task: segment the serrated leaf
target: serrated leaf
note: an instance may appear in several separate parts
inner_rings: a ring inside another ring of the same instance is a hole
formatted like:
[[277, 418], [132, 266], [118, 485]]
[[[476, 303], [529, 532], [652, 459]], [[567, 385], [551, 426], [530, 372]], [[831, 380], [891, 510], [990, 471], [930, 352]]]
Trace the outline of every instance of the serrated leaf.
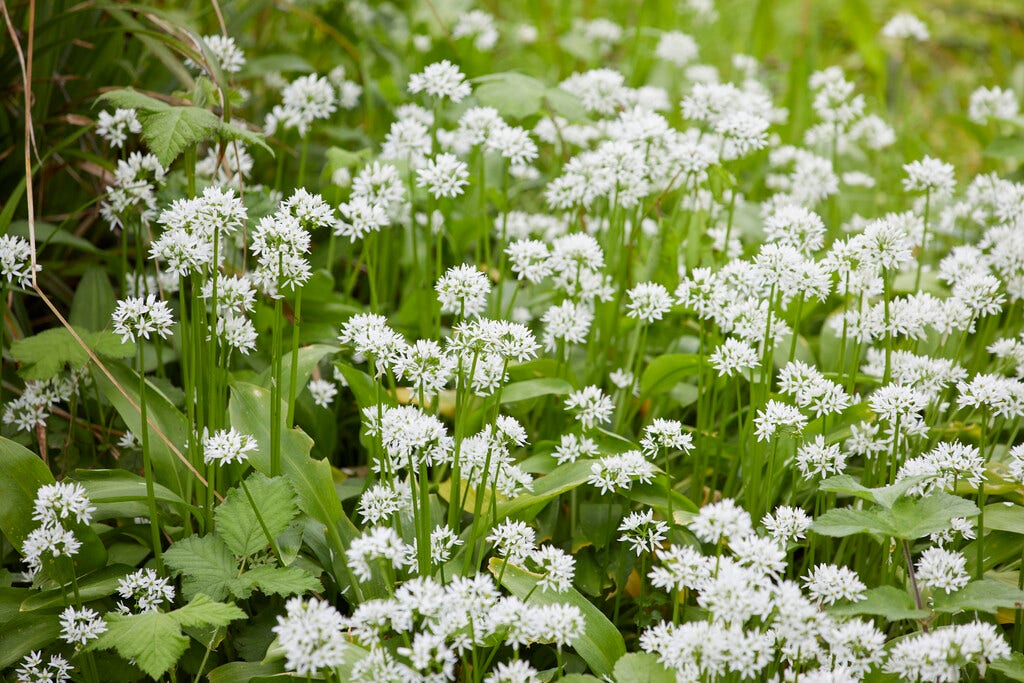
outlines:
[[190, 599], [200, 593], [205, 594], [215, 600], [220, 600], [228, 596], [238, 573], [238, 565], [228, 548], [217, 534], [209, 534], [201, 537], [194, 535], [176, 542], [164, 553], [164, 562], [176, 573], [183, 574], [182, 591], [185, 598]]
[[582, 636], [574, 642], [573, 648], [587, 663], [593, 672], [602, 676], [611, 674], [615, 662], [626, 653], [626, 649], [622, 635], [606, 616], [586, 598], [573, 588], [561, 593], [546, 592], [536, 589], [539, 576], [509, 563], [501, 572], [503, 561], [492, 557], [488, 566], [490, 572], [496, 577], [501, 576], [501, 584], [519, 599], [529, 598], [533, 604], [569, 604], [579, 608], [584, 618], [584, 630]]
[[[249, 556], [265, 548], [268, 544], [268, 540], [251, 502], [240, 484], [228, 493], [223, 503], [216, 508], [215, 513], [217, 532], [227, 547], [237, 557]], [[260, 515], [272, 538], [285, 531], [298, 512], [295, 493], [287, 480], [283, 477], [270, 478], [260, 473], [254, 473], [247, 478], [246, 484], [253, 501], [257, 503]]]
[[963, 611], [979, 611], [991, 613], [995, 613], [1001, 608], [1018, 609], [1024, 605], [1024, 592], [1016, 587], [998, 580], [983, 579], [968, 583], [965, 587], [951, 594], [938, 591], [933, 592], [933, 605], [935, 610], [939, 612], [952, 613]]
[[246, 618], [245, 612], [233, 604], [212, 601], [207, 595], [199, 594], [190, 603], [179, 609], [167, 614], [181, 627], [193, 627], [206, 626], [223, 627], [236, 620]]
[[[90, 360], [88, 354], [65, 327], [55, 327], [25, 338], [14, 341], [10, 349], [11, 356], [22, 365], [18, 373], [26, 379], [43, 380], [53, 378], [66, 369], [78, 369], [86, 366]], [[126, 358], [131, 356], [136, 348], [130, 344], [123, 344], [118, 336], [108, 331], [93, 332], [75, 328], [80, 337], [96, 354], [110, 358]]]
[[989, 670], [993, 670], [1002, 674], [1011, 680], [1024, 682], [1024, 654], [1013, 652], [1009, 658], [992, 661], [989, 666]]
[[647, 653], [627, 653], [618, 659], [615, 664], [612, 676], [616, 683], [675, 683], [676, 679], [675, 673], [665, 668], [654, 655]]
[[142, 137], [150, 150], [166, 169], [186, 148], [195, 146], [212, 136], [220, 127], [220, 121], [211, 111], [193, 106], [169, 107], [165, 110], [144, 113], [138, 116], [142, 127]]
[[881, 586], [867, 590], [865, 599], [854, 603], [838, 605], [827, 608], [829, 614], [841, 616], [856, 616], [860, 615], [879, 616], [883, 617], [890, 621], [895, 621], [909, 619], [922, 619], [928, 617], [930, 613], [926, 610], [918, 609], [913, 599], [907, 591], [891, 586]]
[[231, 582], [231, 593], [240, 598], [247, 598], [254, 590], [258, 590], [265, 595], [278, 595], [284, 597], [306, 593], [322, 591], [323, 587], [320, 581], [305, 571], [297, 567], [281, 567], [261, 566], [246, 572]]
[[158, 679], [172, 667], [186, 650], [189, 639], [183, 635], [176, 620], [166, 613], [152, 611], [136, 615], [122, 615], [115, 612], [108, 613], [106, 617], [107, 631], [89, 645], [86, 649], [115, 649], [124, 659], [133, 660], [137, 666], [154, 679]]
[[275, 156], [275, 152], [266, 142], [264, 136], [256, 132], [235, 124], [220, 121], [216, 133], [218, 138], [225, 141], [231, 141], [236, 140], [244, 144], [250, 148], [255, 147], [259, 147], [268, 152], [271, 156]]
[[132, 88], [125, 88], [106, 92], [97, 97], [97, 103], [105, 103], [118, 108], [126, 108], [135, 109], [138, 113], [164, 111], [173, 107], [162, 101], [139, 92]]

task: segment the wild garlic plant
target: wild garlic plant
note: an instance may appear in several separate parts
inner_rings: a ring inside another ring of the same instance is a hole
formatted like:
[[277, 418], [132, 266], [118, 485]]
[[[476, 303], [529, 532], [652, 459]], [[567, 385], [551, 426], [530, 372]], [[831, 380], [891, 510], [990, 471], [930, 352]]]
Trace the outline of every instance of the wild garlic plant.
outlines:
[[[0, 618], [0, 665], [22, 681], [168, 678], [242, 680], [288, 674], [309, 680], [495, 683], [681, 681], [1024, 680], [1024, 436], [1024, 186], [1016, 181], [1019, 101], [1011, 79], [942, 94], [988, 156], [937, 146], [913, 127], [929, 101], [918, 82], [934, 43], [928, 20], [901, 11], [856, 39], [865, 70], [841, 52], [781, 66], [759, 38], [752, 54], [727, 54], [729, 22], [711, 0], [688, 0], [655, 27], [644, 5], [634, 16], [572, 17], [561, 7], [410, 11], [359, 3], [220, 17], [217, 35], [142, 17], [165, 42], [153, 51], [184, 86], [164, 93], [148, 60], [130, 86], [91, 94], [101, 110], [79, 135], [103, 184], [66, 221], [82, 223], [74, 233], [30, 216], [28, 236], [0, 235], [3, 408], [0, 522], [9, 609]], [[58, 291], [37, 272], [76, 288], [66, 314], [35, 305]], [[48, 258], [56, 244], [106, 258], [98, 269]], [[502, 62], [516, 57], [530, 44], [545, 63]], [[300, 49], [327, 36], [323, 52]]]

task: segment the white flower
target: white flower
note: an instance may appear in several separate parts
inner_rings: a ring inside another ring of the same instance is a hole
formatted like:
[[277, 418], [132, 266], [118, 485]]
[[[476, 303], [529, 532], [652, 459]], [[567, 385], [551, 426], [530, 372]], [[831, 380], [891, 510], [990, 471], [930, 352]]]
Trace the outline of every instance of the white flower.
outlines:
[[217, 431], [203, 440], [203, 459], [206, 464], [215, 464], [228, 465], [236, 462], [241, 463], [247, 461], [249, 452], [257, 449], [258, 445], [255, 438], [250, 435], [240, 433], [232, 428]]
[[28, 534], [24, 541], [22, 549], [28, 568], [25, 575], [29, 578], [34, 577], [42, 567], [42, 563], [45, 556], [54, 557], [71, 557], [77, 554], [81, 547], [81, 543], [72, 532], [59, 525], [40, 526]]
[[633, 512], [622, 521], [618, 529], [623, 534], [619, 538], [620, 542], [629, 543], [633, 551], [639, 556], [645, 552], [653, 552], [665, 539], [669, 528], [666, 522], [653, 519], [653, 510], [648, 510], [644, 512]]
[[542, 575], [536, 584], [545, 592], [549, 589], [556, 593], [565, 592], [571, 587], [575, 571], [575, 558], [571, 555], [552, 545], [544, 545], [535, 550], [529, 558], [537, 564]]
[[329, 669], [343, 664], [347, 646], [343, 633], [344, 621], [340, 613], [325, 601], [314, 598], [307, 602], [301, 597], [293, 597], [286, 602], [286, 615], [277, 617], [277, 624], [272, 629], [285, 653], [287, 669], [301, 675], [317, 674], [322, 669]]
[[843, 474], [846, 466], [845, 457], [841, 451], [838, 443], [826, 445], [823, 436], [818, 434], [813, 441], [802, 444], [797, 450], [796, 463], [803, 477], [807, 478], [816, 477], [825, 478], [831, 475]]
[[311, 379], [308, 385], [308, 388], [315, 404], [320, 407], [325, 409], [329, 408], [338, 392], [337, 386], [333, 382], [322, 379]]
[[47, 664], [43, 664], [42, 655], [40, 651], [32, 651], [22, 658], [20, 665], [15, 672], [18, 683], [65, 683], [71, 680], [71, 672], [73, 668], [64, 657], [57, 655], [51, 655]]
[[164, 339], [171, 334], [173, 321], [167, 302], [157, 301], [155, 295], [151, 294], [146, 297], [131, 297], [119, 301], [112, 316], [114, 332], [121, 335], [123, 343], [135, 342], [140, 338], [149, 339], [152, 333]]
[[581, 457], [589, 458], [597, 455], [599, 451], [596, 443], [591, 439], [585, 436], [578, 436], [574, 434], [563, 434], [560, 439], [560, 443], [555, 448], [552, 454], [559, 465], [569, 462], [574, 462]]
[[866, 587], [855, 572], [847, 568], [829, 564], [819, 564], [803, 579], [810, 595], [821, 603], [832, 604], [840, 600], [847, 600], [856, 602], [864, 599]]
[[926, 155], [924, 158], [908, 163], [902, 167], [908, 176], [903, 181], [903, 188], [909, 192], [927, 192], [933, 197], [941, 198], [952, 194], [955, 186], [954, 167], [950, 164]]
[[435, 286], [441, 306], [441, 312], [456, 315], [460, 318], [476, 316], [484, 311], [491, 288], [491, 283], [487, 276], [475, 267], [467, 264], [451, 267], [437, 282]]
[[512, 564], [521, 564], [536, 551], [535, 538], [535, 531], [525, 522], [513, 520], [505, 520], [492, 528], [491, 533], [486, 539], [489, 543], [493, 543], [498, 554]]
[[966, 559], [961, 553], [934, 546], [925, 550], [920, 556], [916, 565], [916, 577], [918, 582], [922, 587], [932, 589], [941, 589], [948, 594], [966, 586], [970, 579], [966, 566]]
[[113, 148], [122, 148], [127, 139], [127, 133], [138, 134], [143, 131], [135, 110], [128, 108], [117, 108], [113, 114], [103, 110], [99, 115], [95, 132], [102, 137]]
[[785, 427], [797, 433], [801, 432], [807, 423], [807, 419], [796, 407], [771, 399], [763, 409], [758, 410], [754, 421], [756, 427], [757, 441], [763, 441], [771, 439], [780, 427]]
[[107, 630], [107, 624], [96, 611], [86, 607], [79, 610], [70, 605], [62, 611], [60, 616], [61, 630], [61, 638], [69, 644], [85, 645], [89, 641], [98, 637]]
[[467, 165], [451, 153], [441, 153], [435, 157], [426, 159], [423, 165], [416, 170], [417, 178], [417, 186], [425, 188], [437, 199], [444, 197], [453, 198], [463, 194], [464, 188], [468, 183], [469, 174]]
[[89, 524], [95, 508], [87, 496], [84, 488], [79, 483], [60, 482], [41, 486], [36, 493], [32, 518], [44, 526], [56, 526], [64, 524], [72, 515], [79, 524]]
[[447, 60], [443, 60], [427, 66], [423, 72], [410, 76], [408, 87], [409, 91], [414, 94], [422, 91], [439, 99], [447, 98], [454, 102], [459, 102], [471, 93], [471, 88], [464, 75], [459, 68]]
[[1010, 89], [1003, 89], [997, 86], [991, 88], [981, 87], [971, 93], [968, 108], [968, 118], [979, 125], [987, 125], [990, 119], [1014, 119], [1020, 111], [1016, 93]]
[[459, 546], [464, 544], [464, 541], [455, 534], [450, 527], [443, 525], [438, 525], [432, 531], [430, 537], [430, 554], [431, 562], [435, 565], [442, 565], [450, 560], [454, 549]]
[[639, 450], [631, 450], [623, 453], [604, 457], [591, 465], [591, 473], [588, 479], [588, 483], [598, 488], [602, 494], [621, 489], [628, 488], [635, 479], [645, 483], [650, 483], [655, 474], [655, 468], [642, 454]]
[[787, 506], [778, 506], [772, 514], [767, 514], [762, 518], [761, 523], [769, 533], [781, 543], [785, 543], [802, 539], [813, 521], [802, 508], [798, 508]]
[[[162, 578], [152, 569], [144, 568], [118, 580], [118, 593], [123, 600], [134, 600], [140, 612], [156, 611], [165, 602], [171, 602], [175, 595], [175, 590], [168, 579]], [[130, 614], [131, 610], [124, 602], [118, 601], [118, 611], [123, 614]]]
[[591, 429], [597, 425], [610, 421], [614, 405], [612, 399], [603, 392], [599, 387], [591, 385], [579, 390], [571, 392], [565, 401], [566, 409], [572, 412], [585, 429]]
[[353, 539], [348, 550], [347, 562], [349, 567], [355, 576], [361, 581], [368, 581], [371, 576], [371, 569], [370, 562], [380, 560], [387, 562], [393, 569], [399, 570], [407, 564], [408, 548], [395, 531], [388, 527], [373, 527], [357, 538]]
[[719, 376], [727, 376], [740, 375], [759, 366], [760, 360], [756, 350], [747, 343], [734, 337], [728, 337], [709, 355], [709, 362], [718, 372]]
[[661, 320], [666, 312], [672, 308], [672, 298], [667, 290], [663, 285], [653, 282], [641, 282], [626, 292], [629, 300], [627, 304], [628, 316], [646, 323]]
[[752, 530], [750, 514], [736, 505], [734, 500], [727, 498], [719, 502], [704, 506], [690, 524], [691, 529], [698, 539], [704, 542], [715, 544], [731, 538], [744, 536]]
[[975, 622], [940, 627], [928, 633], [917, 634], [900, 640], [893, 644], [884, 668], [885, 672], [897, 674], [901, 680], [916, 682], [921, 681], [961, 681], [961, 669], [973, 664], [978, 668], [979, 678], [984, 679], [987, 666], [991, 661], [1008, 658], [1012, 652], [995, 624]]
[[[202, 36], [201, 40], [212, 55], [217, 61], [221, 70], [227, 73], [237, 73], [246, 62], [244, 52], [237, 47], [233, 38], [218, 34]], [[185, 59], [185, 65], [194, 68], [199, 68], [191, 59]]]
[[883, 37], [898, 40], [905, 40], [912, 39], [921, 42], [928, 40], [929, 34], [927, 27], [919, 18], [908, 12], [900, 12], [893, 16], [883, 27], [880, 32]]
[[640, 441], [642, 451], [648, 458], [653, 458], [663, 449], [669, 452], [676, 452], [681, 451], [688, 453], [693, 450], [693, 439], [691, 434], [682, 432], [682, 425], [679, 421], [656, 418], [643, 429]]
[[677, 31], [666, 31], [661, 36], [655, 50], [656, 57], [680, 67], [692, 62], [697, 58], [699, 51], [697, 43], [690, 35]]

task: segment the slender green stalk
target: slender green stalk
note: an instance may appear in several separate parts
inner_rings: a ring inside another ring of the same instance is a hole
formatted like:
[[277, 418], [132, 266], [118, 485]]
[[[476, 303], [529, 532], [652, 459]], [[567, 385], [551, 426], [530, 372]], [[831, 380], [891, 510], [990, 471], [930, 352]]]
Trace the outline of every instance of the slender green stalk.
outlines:
[[143, 352], [141, 343], [139, 343], [137, 352], [139, 372], [139, 395], [141, 438], [146, 486], [147, 499], [149, 510], [151, 536], [157, 567], [160, 574], [165, 574], [162, 552], [162, 538], [160, 530], [160, 520], [155, 495], [154, 476], [149, 441], [149, 431], [146, 395], [147, 391], [143, 361]]
[[291, 359], [289, 390], [288, 396], [286, 425], [290, 427], [294, 426], [294, 419], [295, 403], [297, 391], [298, 367], [299, 337], [299, 332], [301, 321], [301, 313], [302, 289], [297, 289], [292, 328]]
[[271, 441], [270, 446], [271, 476], [279, 476], [281, 472], [281, 419], [280, 412], [282, 375], [282, 365], [281, 361], [282, 351], [282, 301], [279, 296], [275, 301], [274, 307], [271, 360], [272, 364], [271, 402], [270, 409], [270, 429]]

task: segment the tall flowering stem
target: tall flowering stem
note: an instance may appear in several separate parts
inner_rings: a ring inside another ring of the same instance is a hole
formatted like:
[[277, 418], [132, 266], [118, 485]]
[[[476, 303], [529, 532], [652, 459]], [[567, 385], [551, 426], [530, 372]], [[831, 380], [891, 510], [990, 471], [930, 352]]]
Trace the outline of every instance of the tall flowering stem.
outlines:
[[155, 496], [154, 475], [149, 439], [149, 430], [146, 391], [147, 387], [143, 362], [143, 348], [139, 343], [137, 354], [139, 378], [139, 400], [142, 448], [147, 499], [149, 510], [151, 538], [158, 570], [161, 574], [165, 573], [163, 561], [160, 519]]

